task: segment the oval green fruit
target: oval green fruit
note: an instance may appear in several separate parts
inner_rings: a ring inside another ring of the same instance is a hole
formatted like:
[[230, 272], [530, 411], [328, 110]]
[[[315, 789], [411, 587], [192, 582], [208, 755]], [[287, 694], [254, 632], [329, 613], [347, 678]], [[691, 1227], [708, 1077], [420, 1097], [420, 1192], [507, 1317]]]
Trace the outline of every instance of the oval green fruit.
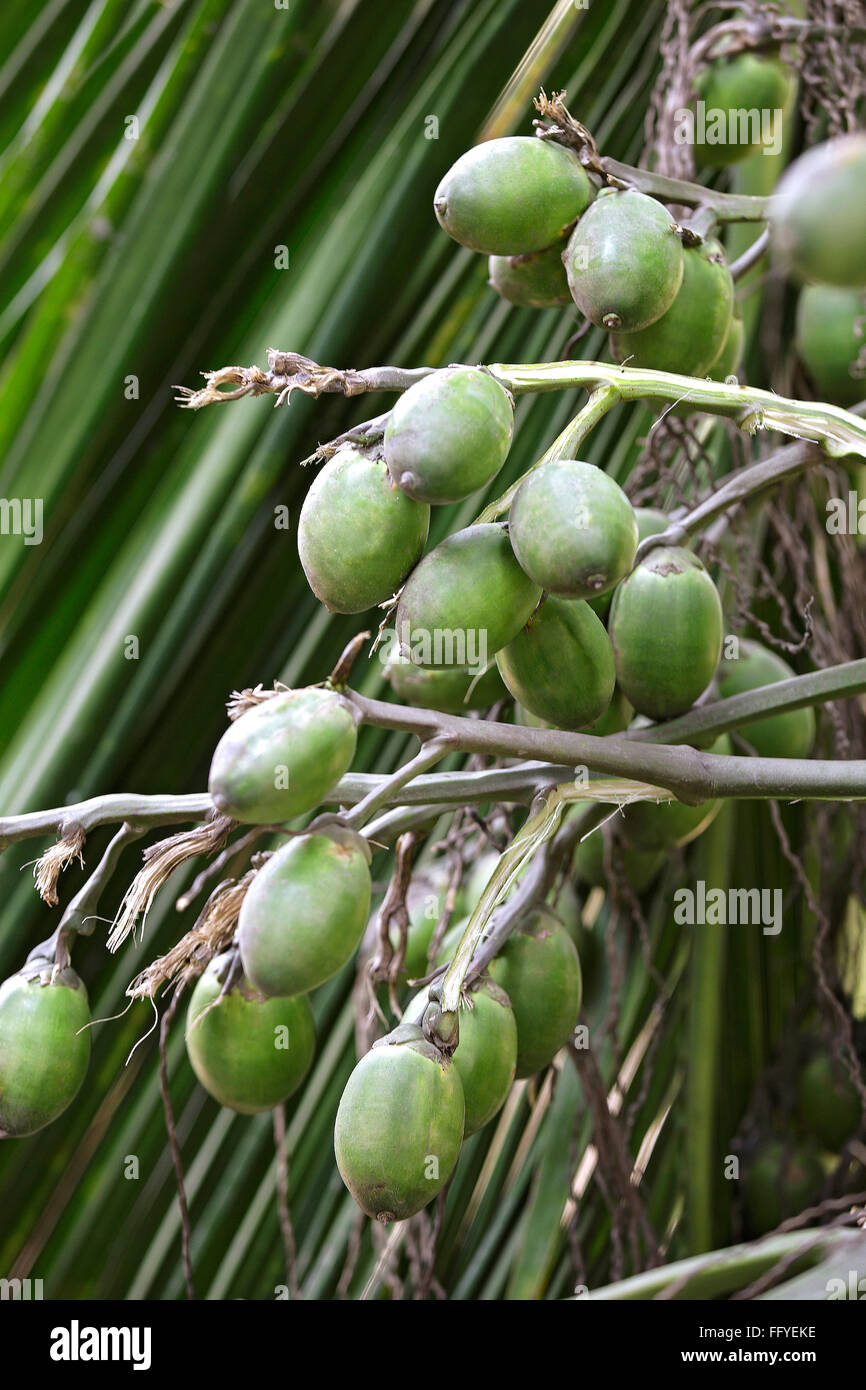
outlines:
[[814, 1204], [824, 1183], [824, 1172], [817, 1152], [811, 1143], [796, 1143], [788, 1137], [765, 1140], [759, 1145], [745, 1169], [743, 1180], [744, 1209], [748, 1231], [753, 1236], [761, 1235], [776, 1228], [781, 1222]]
[[685, 249], [682, 285], [670, 308], [654, 323], [640, 332], [616, 332], [611, 335], [611, 351], [616, 360], [633, 368], [649, 369], [699, 377], [706, 374], [720, 355], [728, 333], [734, 300], [733, 281], [720, 242], [710, 238], [699, 246]]
[[736, 377], [742, 361], [745, 342], [745, 325], [742, 317], [735, 309], [732, 314], [727, 333], [719, 356], [713, 364], [709, 372], [710, 379], [724, 383], [729, 377]]
[[520, 307], [543, 308], [568, 304], [572, 301], [562, 256], [565, 246], [564, 240], [542, 251], [519, 256], [491, 256], [489, 260], [489, 285], [505, 300]]
[[476, 851], [476, 856], [463, 884], [463, 903], [465, 912], [469, 913], [475, 908], [501, 859], [501, 853], [491, 846]]
[[23, 1137], [36, 1133], [57, 1118], [74, 1099], [86, 1075], [90, 1056], [90, 1017], [86, 987], [70, 966], [56, 973], [53, 960], [36, 957], [0, 985], [0, 1137]]
[[821, 399], [845, 406], [855, 404], [866, 397], [864, 366], [858, 366], [866, 341], [866, 294], [861, 290], [810, 284], [802, 290], [798, 302], [796, 328], [796, 344], [799, 355]]
[[304, 995], [293, 998], [266, 998], [245, 979], [223, 996], [222, 983], [229, 963], [227, 955], [214, 958], [198, 981], [189, 1003], [186, 1027], [186, 1045], [191, 1065], [201, 1085], [222, 1105], [243, 1114], [254, 1114], [280, 1105], [299, 1088], [311, 1065], [315, 1046], [315, 1029], [309, 1001]]
[[439, 184], [434, 197], [434, 210], [441, 227], [460, 243], [486, 255], [513, 256], [543, 250], [555, 244], [589, 204], [594, 190], [576, 155], [558, 144], [530, 137], [495, 138], [472, 148], [459, 158]]
[[487, 373], [473, 367], [456, 367], [436, 372], [414, 384], [399, 397], [390, 414], [384, 437], [384, 454], [392, 480], [401, 491], [420, 502], [439, 505], [464, 499], [488, 483], [500, 471], [509, 451], [513, 428], [513, 408], [507, 391]]
[[520, 484], [511, 506], [509, 524], [511, 542], [520, 565], [535, 582], [550, 593], [566, 599], [593, 598], [613, 588], [628, 573], [633, 562], [638, 539], [638, 528], [633, 508], [619, 485], [599, 468], [581, 461], [562, 459], [549, 461], [532, 470]]
[[634, 509], [638, 530], [638, 539], [639, 543], [651, 535], [662, 534], [672, 523], [672, 518], [660, 509], [648, 507], [639, 507]]
[[803, 279], [836, 286], [854, 288], [866, 285], [866, 202], [863, 195], [866, 184], [866, 133], [860, 131], [819, 144], [795, 160], [783, 174], [770, 207], [770, 226], [773, 245], [789, 269]]
[[356, 952], [366, 925], [371, 900], [370, 854], [365, 842], [351, 831], [334, 830], [333, 834], [300, 835], [279, 848], [257, 871], [243, 899], [238, 922], [238, 939], [244, 971], [252, 985], [268, 997], [291, 997], [309, 992], [334, 976]]
[[553, 914], [539, 909], [529, 919], [526, 925], [511, 934], [501, 953], [491, 962], [490, 973], [511, 1000], [517, 1025], [518, 1045], [516, 1076], [522, 1078], [532, 1075], [547, 1065], [571, 1037], [579, 1015], [581, 1000], [581, 974], [579, 958], [572, 939]]
[[425, 556], [407, 580], [396, 612], [396, 627], [401, 653], [420, 667], [482, 669], [489, 659], [519, 633], [540, 599], [542, 590], [523, 572], [512, 549], [505, 526], [497, 524], [477, 524], [453, 534]]
[[682, 547], [659, 547], [651, 551], [616, 590], [608, 626], [614, 650], [618, 683], [636, 711], [658, 721], [685, 712], [710, 684], [720, 660], [723, 632], [722, 605], [715, 585], [698, 557]]
[[496, 661], [506, 687], [525, 709], [561, 729], [576, 730], [599, 719], [609, 707], [615, 683], [615, 667], [612, 647], [604, 626], [588, 604], [548, 596], [514, 640], [497, 653]]
[[[658, 508], [633, 508], [638, 531], [638, 545], [649, 535], [660, 534], [666, 530], [671, 523], [671, 518]], [[615, 590], [611, 589], [600, 595], [586, 600], [599, 618], [606, 623]]]
[[592, 734], [597, 737], [603, 737], [611, 734], [623, 732], [629, 725], [632, 719], [634, 711], [621, 690], [615, 686], [612, 697], [607, 709], [601, 717], [585, 727], [583, 731]]
[[[759, 756], [778, 758], [807, 758], [814, 744], [816, 728], [813, 708], [807, 707], [765, 717], [738, 728], [738, 732], [753, 746]], [[780, 656], [755, 641], [740, 638], [738, 659], [724, 658], [720, 664], [718, 677], [720, 698], [726, 698], [794, 677], [796, 673]]]
[[336, 1160], [342, 1179], [358, 1204], [368, 1215], [384, 1223], [407, 1219], [427, 1205], [444, 1186], [455, 1166], [462, 1143], [465, 1110], [462, 1083], [456, 1066], [425, 1040], [419, 1028], [406, 1023], [373, 1046], [358, 1063], [349, 1078], [338, 1107], [334, 1140]]
[[800, 1122], [806, 1131], [828, 1150], [838, 1153], [859, 1129], [862, 1117], [862, 1104], [858, 1092], [849, 1075], [841, 1069], [833, 1057], [825, 1052], [812, 1058], [800, 1074], [797, 1085]]
[[[629, 846], [647, 853], [672, 850], [686, 845], [703, 833], [715, 819], [721, 807], [721, 799], [712, 799], [695, 806], [674, 799], [669, 801], [641, 801], [632, 803], [625, 809], [620, 823], [624, 839]], [[731, 753], [731, 741], [725, 733], [711, 744], [708, 751], [715, 755], [726, 756]]]
[[355, 754], [357, 718], [350, 704], [334, 692], [314, 686], [275, 695], [252, 707], [233, 722], [219, 742], [212, 758], [208, 787], [217, 810], [240, 822], [251, 824], [282, 823], [319, 805], [350, 765]]
[[[483, 977], [469, 993], [468, 1000], [461, 999], [459, 1010], [459, 1042], [452, 1059], [461, 1079], [465, 1104], [464, 1136], [469, 1136], [483, 1127], [502, 1108], [515, 1077], [517, 1057], [517, 1025], [508, 995], [490, 979]], [[429, 991], [426, 987], [408, 1004], [404, 1017], [407, 1022], [421, 1024], [429, 998]]]
[[409, 497], [393, 484], [384, 460], [369, 458], [354, 449], [343, 448], [320, 470], [305, 498], [299, 519], [298, 550], [304, 573], [316, 597], [333, 612], [358, 614], [393, 596], [424, 551], [429, 525], [429, 507]]
[[596, 325], [614, 331], [633, 332], [650, 326], [671, 307], [684, 277], [684, 253], [679, 231], [670, 213], [660, 202], [635, 190], [606, 192], [599, 196], [574, 229], [563, 257], [572, 297], [582, 313]]
[[721, 167], [740, 162], [776, 139], [790, 97], [791, 83], [788, 69], [775, 59], [744, 53], [729, 59], [720, 59], [701, 70], [694, 85], [703, 104], [703, 118], [696, 126], [696, 134], [704, 137], [694, 143], [697, 163], [714, 167]]
[[481, 674], [459, 669], [429, 669], [418, 666], [394, 653], [386, 668], [386, 674], [395, 693], [401, 700], [415, 707], [433, 709], [448, 713], [463, 714], [479, 709], [486, 709], [508, 695], [494, 660]]
[[[633, 892], [640, 896], [657, 876], [666, 862], [667, 856], [664, 850], [642, 850], [623, 843], [619, 860], [613, 856], [613, 871], [622, 873]], [[574, 872], [578, 881], [592, 887], [608, 888], [608, 876], [605, 863], [605, 834], [600, 828], [586, 836], [579, 844], [574, 860]]]
[[[407, 979], [419, 978], [428, 972], [428, 948], [444, 908], [450, 879], [450, 872], [445, 865], [440, 865], [434, 860], [412, 875], [406, 895], [406, 902], [409, 918], [403, 973]], [[397, 927], [391, 927], [391, 945], [396, 948], [398, 940]]]

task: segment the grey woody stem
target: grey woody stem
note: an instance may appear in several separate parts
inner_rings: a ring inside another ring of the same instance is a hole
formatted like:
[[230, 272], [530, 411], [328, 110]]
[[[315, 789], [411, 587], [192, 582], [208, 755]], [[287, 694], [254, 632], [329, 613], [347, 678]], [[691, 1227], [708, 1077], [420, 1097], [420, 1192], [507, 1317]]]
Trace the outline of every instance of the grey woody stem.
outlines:
[[[462, 752], [539, 760], [638, 781], [664, 789], [690, 804], [717, 796], [749, 798], [866, 799], [866, 761], [772, 759], [709, 754], [674, 742], [669, 725], [658, 726], [666, 744], [651, 742], [658, 730], [648, 728], [645, 739], [623, 734], [604, 737], [467, 719], [422, 709], [412, 709], [370, 699], [349, 691], [345, 693], [359, 709], [363, 720], [376, 726], [416, 733], [422, 741], [445, 733]], [[746, 723], [776, 708], [796, 706], [866, 692], [866, 662], [855, 662], [730, 698], [742, 702], [735, 723]], [[703, 725], [704, 731], [735, 726], [726, 700], [682, 716]], [[814, 681], [812, 697], [804, 699], [798, 682]]]
[[600, 161], [601, 168], [608, 177], [666, 202], [693, 208], [711, 210], [716, 222], [765, 222], [771, 206], [771, 198], [757, 196], [722, 193], [691, 182], [663, 176], [649, 170], [639, 169], [611, 158], [602, 157]]
[[[463, 771], [416, 775], [406, 784], [401, 768], [395, 779], [351, 772], [341, 779], [329, 798], [330, 805], [355, 806], [376, 795], [376, 810], [387, 804], [398, 809], [369, 824], [368, 831], [406, 812], [424, 815], [438, 805], [440, 813], [459, 805], [494, 800], [530, 803], [540, 787], [572, 781], [578, 767], [663, 788], [692, 802], [715, 796], [863, 799], [866, 795], [866, 763], [715, 756], [681, 745], [709, 734], [720, 734], [766, 715], [866, 693], [865, 659], [796, 677], [695, 708], [676, 719], [630, 732], [602, 737], [472, 719], [370, 699], [348, 689], [344, 695], [355, 704], [366, 724], [416, 734], [423, 743], [445, 739], [450, 750], [521, 759], [520, 765], [477, 772]], [[23, 840], [127, 821], [144, 830], [164, 825], [207, 820], [215, 808], [208, 793], [171, 796], [109, 794], [69, 806], [0, 818], [0, 849]], [[442, 756], [441, 743], [433, 749], [432, 763]], [[387, 781], [392, 783], [383, 800], [378, 796]]]
[[635, 556], [635, 564], [639, 563], [650, 551], [658, 546], [682, 545], [688, 536], [701, 530], [720, 515], [725, 513], [735, 506], [755, 497], [768, 488], [790, 480], [808, 468], [826, 461], [823, 452], [814, 445], [802, 441], [788, 446], [759, 462], [729, 475], [716, 490], [690, 511], [676, 517], [665, 531], [647, 537], [640, 543]]

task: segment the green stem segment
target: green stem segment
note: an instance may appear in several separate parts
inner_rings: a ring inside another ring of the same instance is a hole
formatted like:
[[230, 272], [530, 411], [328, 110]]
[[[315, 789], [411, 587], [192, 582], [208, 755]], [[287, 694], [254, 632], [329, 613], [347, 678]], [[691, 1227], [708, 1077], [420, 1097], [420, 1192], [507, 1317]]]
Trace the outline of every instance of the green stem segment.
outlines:
[[577, 459], [582, 444], [590, 432], [621, 398], [620, 393], [615, 385], [602, 385], [592, 391], [587, 402], [540, 459], [499, 497], [485, 508], [476, 519], [476, 524], [493, 522], [508, 511], [518, 489], [528, 475], [549, 461], [564, 459]]
[[733, 419], [741, 429], [751, 433], [760, 428], [771, 428], [794, 437], [819, 443], [833, 457], [852, 453], [866, 458], [866, 424], [853, 413], [825, 403], [800, 401], [756, 388], [717, 382], [669, 373], [594, 362], [565, 361], [533, 364], [491, 364], [489, 370], [513, 395], [580, 387], [615, 386], [622, 401], [652, 398], [675, 403], [684, 398], [703, 410]]

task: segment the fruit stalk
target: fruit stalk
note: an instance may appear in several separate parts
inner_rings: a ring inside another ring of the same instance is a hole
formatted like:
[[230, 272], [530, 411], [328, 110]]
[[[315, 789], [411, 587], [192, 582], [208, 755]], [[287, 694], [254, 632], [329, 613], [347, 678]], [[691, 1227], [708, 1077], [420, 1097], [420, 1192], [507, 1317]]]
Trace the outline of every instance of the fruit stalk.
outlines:
[[579, 458], [581, 445], [594, 427], [621, 398], [618, 388], [613, 383], [592, 390], [588, 400], [539, 460], [507, 489], [503, 494], [492, 502], [479, 514], [475, 524], [492, 522], [507, 512], [520, 485], [528, 475], [549, 461]]
[[[832, 457], [856, 454], [866, 458], [866, 423], [840, 407], [782, 397], [765, 390], [653, 370], [576, 360], [529, 364], [491, 364], [486, 368], [513, 396], [585, 387], [595, 393], [606, 387], [614, 387], [620, 400], [653, 399], [676, 403], [684, 398], [706, 412], [731, 418], [747, 433], [765, 427], [820, 444]], [[208, 387], [188, 394], [183, 403], [194, 409], [251, 394], [273, 394], [281, 405], [295, 388], [307, 394], [340, 393], [350, 396], [378, 390], [401, 392], [439, 369], [370, 368], [362, 372], [342, 371], [312, 363], [302, 382], [284, 370], [233, 367], [206, 374]], [[228, 377], [238, 383], [236, 391], [224, 392], [213, 382]], [[615, 399], [597, 396], [593, 408], [603, 415]], [[296, 359], [298, 354], [270, 354], [272, 360]]]
[[702, 529], [717, 517], [745, 501], [755, 497], [766, 488], [788, 481], [806, 469], [823, 461], [823, 454], [814, 446], [805, 441], [786, 447], [753, 465], [738, 470], [723, 481], [717, 489], [686, 514], [672, 518], [672, 524], [667, 530], [647, 536], [639, 545], [635, 557], [636, 565], [656, 546], [679, 546], [685, 542], [686, 537]]
[[[447, 735], [452, 750], [531, 760], [519, 766], [474, 772], [459, 771], [417, 777], [393, 795], [401, 813], [415, 805], [425, 814], [429, 804], [442, 807], [494, 799], [528, 802], [541, 786], [573, 777], [574, 766], [590, 766], [607, 775], [641, 778], [700, 799], [707, 796], [779, 797], [789, 795], [821, 799], [835, 795], [848, 799], [866, 798], [866, 763], [785, 759], [710, 758], [714, 773], [708, 777], [707, 758], [691, 749], [677, 749], [678, 759], [671, 758], [675, 745], [709, 734], [733, 730], [763, 714], [779, 713], [866, 692], [866, 658], [796, 677], [700, 706], [677, 718], [649, 727], [603, 737], [468, 719], [419, 708], [368, 699], [352, 691], [347, 692], [367, 724], [416, 734], [424, 740]], [[131, 819], [143, 829], [187, 821], [204, 821], [214, 808], [207, 793], [179, 795], [106, 794], [84, 802], [0, 819], [0, 847], [57, 832], [65, 825], [77, 823], [88, 829]], [[332, 793], [335, 804], [357, 804], [389, 780], [375, 775], [347, 773]], [[385, 816], [375, 823], [379, 834]]]

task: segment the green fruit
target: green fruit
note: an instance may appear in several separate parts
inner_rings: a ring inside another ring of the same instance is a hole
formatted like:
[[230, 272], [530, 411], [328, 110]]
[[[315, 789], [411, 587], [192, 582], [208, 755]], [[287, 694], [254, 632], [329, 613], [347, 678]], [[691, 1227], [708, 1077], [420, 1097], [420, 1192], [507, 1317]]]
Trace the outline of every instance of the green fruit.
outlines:
[[745, 341], [745, 326], [741, 315], [735, 310], [732, 314], [727, 333], [720, 353], [709, 372], [710, 379], [723, 383], [730, 377], [736, 376], [742, 360]]
[[485, 142], [465, 152], [446, 174], [436, 191], [433, 205], [440, 225], [458, 242], [486, 255], [513, 256], [543, 250], [557, 242], [590, 202], [594, 190], [576, 155], [558, 144], [531, 137], [504, 137]]
[[789, 1139], [769, 1139], [762, 1142], [746, 1168], [743, 1178], [745, 1215], [749, 1233], [756, 1237], [776, 1228], [781, 1222], [814, 1204], [823, 1185], [824, 1173], [819, 1157], [813, 1145], [806, 1143], [793, 1144]]
[[362, 1210], [383, 1223], [407, 1219], [418, 1212], [438, 1194], [452, 1172], [461, 1148], [464, 1125], [463, 1089], [458, 1068], [425, 1040], [419, 1028], [406, 1023], [375, 1044], [354, 1068], [341, 1097], [336, 1119], [334, 1143], [337, 1164], [343, 1181]]
[[[630, 847], [649, 853], [682, 847], [696, 838], [705, 831], [716, 817], [721, 807], [721, 799], [712, 799], [695, 806], [675, 800], [665, 802], [643, 801], [633, 803], [625, 809], [621, 822], [623, 836]], [[731, 753], [731, 741], [725, 733], [712, 743], [708, 752], [725, 757]]]
[[800, 1120], [805, 1130], [830, 1151], [839, 1152], [860, 1127], [863, 1106], [858, 1092], [847, 1072], [842, 1071], [835, 1059], [827, 1054], [819, 1054], [811, 1060], [798, 1077], [798, 1096]]
[[619, 688], [615, 686], [610, 704], [605, 712], [601, 717], [585, 727], [583, 731], [601, 737], [622, 732], [628, 727], [633, 715], [632, 707]]
[[522, 307], [541, 308], [563, 305], [572, 301], [562, 257], [565, 243], [562, 241], [542, 251], [519, 256], [491, 256], [489, 260], [489, 285], [503, 298], [511, 303]]
[[464, 909], [468, 914], [475, 908], [490, 880], [501, 858], [501, 854], [494, 848], [490, 847], [481, 851], [476, 858], [464, 882], [463, 889]]
[[[464, 1135], [468, 1136], [480, 1129], [498, 1112], [505, 1101], [515, 1076], [517, 1053], [517, 1026], [509, 997], [490, 979], [482, 978], [469, 994], [469, 1001], [461, 1000], [459, 1010], [459, 1042], [452, 1059], [462, 1082], [465, 1105]], [[429, 999], [429, 990], [425, 988], [407, 1006], [404, 1021], [420, 1025]]]
[[55, 973], [54, 960], [35, 958], [0, 985], [0, 1137], [23, 1137], [36, 1133], [57, 1118], [72, 1103], [86, 1075], [90, 1056], [90, 1017], [87, 993], [82, 981], [70, 966]]
[[498, 524], [477, 524], [453, 534], [425, 556], [406, 582], [396, 614], [396, 627], [402, 653], [421, 667], [479, 667], [515, 637], [528, 619], [541, 597], [541, 589], [528, 578], [515, 558], [505, 527]]
[[787, 68], [778, 61], [744, 53], [727, 60], [723, 59], [714, 62], [699, 73], [695, 85], [705, 108], [706, 139], [696, 145], [697, 164], [720, 167], [739, 162], [760, 150], [763, 144], [765, 112], [773, 116], [772, 140], [777, 133], [775, 127], [789, 102], [790, 80]]
[[370, 853], [366, 843], [352, 831], [334, 831], [333, 836], [324, 833], [298, 836], [279, 848], [258, 870], [244, 898], [239, 914], [238, 937], [243, 967], [250, 982], [267, 997], [291, 997], [307, 993], [334, 976], [357, 950], [366, 925], [371, 900]]
[[[406, 896], [406, 903], [409, 919], [403, 972], [408, 980], [426, 975], [428, 968], [428, 948], [443, 910], [448, 887], [449, 874], [446, 869], [441, 875], [430, 866], [428, 870], [413, 873]], [[391, 927], [391, 944], [396, 947], [398, 940], [397, 927]]]
[[720, 242], [710, 239], [699, 246], [685, 249], [682, 285], [672, 305], [662, 317], [641, 332], [616, 332], [611, 335], [611, 351], [616, 360], [633, 368], [649, 369], [699, 377], [704, 376], [720, 355], [729, 330], [734, 296], [732, 280]]
[[480, 676], [470, 671], [441, 669], [437, 670], [419, 667], [395, 653], [388, 662], [386, 673], [391, 685], [399, 699], [415, 707], [433, 709], [452, 714], [464, 714], [477, 709], [486, 709], [508, 695], [494, 660]]
[[685, 258], [678, 228], [670, 213], [659, 201], [633, 190], [602, 193], [576, 226], [563, 257], [572, 297], [583, 314], [599, 327], [626, 332], [644, 329], [660, 318], [672, 306], [683, 279]]
[[505, 685], [522, 706], [558, 728], [576, 730], [599, 719], [609, 706], [614, 689], [615, 669], [611, 644], [604, 626], [586, 603], [547, 597], [513, 641], [497, 653], [496, 660]]
[[214, 753], [209, 774], [209, 791], [219, 812], [246, 824], [282, 823], [319, 805], [351, 764], [356, 749], [356, 715], [349, 703], [333, 691], [309, 686], [270, 697], [241, 715], [223, 735]]
[[436, 967], [449, 964], [453, 957], [470, 918], [466, 915], [459, 918], [450, 925], [440, 945], [435, 957], [434, 963]]
[[[813, 748], [816, 729], [813, 709], [807, 706], [797, 710], [767, 716], [743, 726], [737, 730], [755, 749], [759, 756], [778, 758], [807, 758]], [[718, 675], [720, 698], [726, 698], [794, 677], [796, 673], [780, 656], [755, 641], [740, 639], [739, 644], [739, 658], [722, 660]]]
[[319, 472], [305, 498], [299, 519], [298, 548], [302, 566], [313, 593], [333, 612], [358, 613], [373, 607], [394, 595], [423, 552], [429, 527], [429, 508], [413, 500], [393, 485], [384, 460], [368, 458], [354, 449], [342, 448]]
[[866, 201], [863, 194], [866, 183], [866, 133], [861, 131], [817, 145], [792, 163], [782, 176], [772, 202], [770, 223], [773, 245], [789, 268], [803, 279], [830, 285], [855, 288], [866, 284]]
[[609, 628], [616, 661], [617, 680], [635, 710], [655, 720], [668, 719], [686, 711], [710, 684], [719, 663], [723, 633], [723, 615], [718, 590], [700, 560], [689, 549], [661, 546], [651, 551], [618, 588], [613, 599]]
[[866, 296], [863, 291], [818, 285], [804, 287], [799, 297], [796, 328], [796, 344], [801, 359], [821, 398], [844, 406], [855, 404], [866, 397], [866, 383], [856, 366], [862, 354], [866, 337]]
[[517, 1025], [518, 1047], [516, 1077], [523, 1078], [532, 1075], [547, 1065], [570, 1038], [577, 1022], [581, 1001], [581, 975], [579, 958], [571, 937], [550, 912], [540, 910], [532, 914], [525, 927], [512, 933], [499, 956], [491, 963], [490, 972], [511, 1000]]
[[513, 549], [524, 571], [549, 593], [568, 599], [590, 598], [611, 590], [631, 569], [638, 540], [638, 529], [632, 505], [618, 484], [598, 467], [575, 460], [552, 460], [532, 470], [519, 486], [510, 510], [510, 532]]
[[[621, 871], [633, 892], [639, 896], [646, 890], [665, 864], [667, 856], [663, 850], [642, 850], [623, 844], [620, 856], [613, 859], [613, 872]], [[578, 881], [593, 887], [609, 888], [605, 861], [605, 835], [600, 829], [588, 834], [579, 844], [574, 861], [574, 872]]]
[[488, 483], [502, 467], [510, 447], [513, 428], [513, 407], [507, 391], [487, 373], [473, 367], [456, 367], [439, 371], [417, 382], [400, 396], [390, 414], [384, 437], [384, 454], [392, 480], [402, 492], [422, 503], [443, 504], [463, 499]]
[[[648, 536], [654, 534], [659, 534], [666, 530], [671, 523], [671, 518], [662, 511], [654, 508], [634, 508], [634, 515], [638, 530], [638, 545]], [[586, 601], [601, 620], [606, 622], [613, 597], [614, 590], [612, 589], [595, 598], [591, 598]]]
[[637, 522], [639, 543], [649, 536], [663, 533], [671, 524], [671, 517], [661, 510], [654, 508], [636, 508], [634, 513]]
[[229, 957], [224, 955], [215, 958], [197, 982], [190, 1001], [186, 1029], [186, 1045], [191, 1065], [201, 1085], [221, 1104], [242, 1114], [254, 1114], [280, 1105], [299, 1088], [311, 1065], [316, 1040], [311, 1006], [305, 995], [292, 998], [266, 998], [245, 979], [223, 996], [221, 992]]

